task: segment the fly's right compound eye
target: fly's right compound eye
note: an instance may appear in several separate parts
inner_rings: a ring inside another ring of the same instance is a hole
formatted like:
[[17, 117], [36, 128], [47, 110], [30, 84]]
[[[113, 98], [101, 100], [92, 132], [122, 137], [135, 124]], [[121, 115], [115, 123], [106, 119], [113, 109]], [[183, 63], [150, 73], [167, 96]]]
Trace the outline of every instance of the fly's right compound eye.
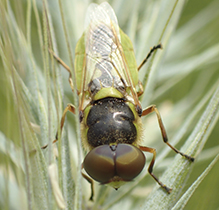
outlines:
[[110, 145], [103, 145], [98, 147], [97, 147], [90, 151], [85, 158], [83, 164], [85, 170], [89, 175], [91, 177], [95, 180], [101, 183], [104, 183], [111, 179], [114, 175], [115, 171], [114, 166], [114, 159], [113, 154], [109, 146]]
[[130, 181], [134, 179], [142, 170], [145, 164], [145, 157], [141, 150], [136, 147], [132, 145], [126, 144], [118, 144], [115, 149], [108, 145], [102, 145], [91, 150], [87, 155], [84, 160], [83, 166], [85, 170], [89, 175], [91, 177], [95, 180], [103, 184], [109, 183], [115, 181]]

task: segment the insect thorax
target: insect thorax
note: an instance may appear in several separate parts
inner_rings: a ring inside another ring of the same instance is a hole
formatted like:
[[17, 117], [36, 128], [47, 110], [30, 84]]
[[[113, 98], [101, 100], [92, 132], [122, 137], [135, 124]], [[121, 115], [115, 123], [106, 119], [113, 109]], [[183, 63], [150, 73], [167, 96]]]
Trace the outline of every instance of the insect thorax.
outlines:
[[88, 128], [87, 133], [87, 138], [88, 144], [92, 147], [96, 147], [104, 144], [119, 143], [123, 143], [132, 144], [136, 141], [137, 137], [137, 130], [134, 124], [135, 117], [132, 111], [126, 103], [124, 99], [121, 99], [109, 97], [110, 98], [105, 98], [94, 102], [92, 107], [87, 117], [86, 122]]

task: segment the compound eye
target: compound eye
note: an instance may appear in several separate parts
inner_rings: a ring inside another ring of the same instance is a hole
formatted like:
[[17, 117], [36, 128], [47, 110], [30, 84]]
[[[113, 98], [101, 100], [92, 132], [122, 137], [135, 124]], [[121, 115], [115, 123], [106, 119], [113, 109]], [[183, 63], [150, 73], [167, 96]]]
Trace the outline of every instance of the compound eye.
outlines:
[[109, 146], [110, 145], [102, 145], [91, 150], [86, 156], [83, 163], [84, 168], [87, 173], [91, 177], [95, 180], [101, 183], [105, 183], [109, 181], [110, 179], [114, 177], [115, 174], [114, 161], [113, 153]]
[[146, 160], [144, 155], [141, 150], [136, 147], [132, 145], [126, 144], [118, 144], [116, 150], [116, 167], [117, 175], [126, 181], [130, 181], [136, 177], [142, 170], [144, 168], [145, 162]]

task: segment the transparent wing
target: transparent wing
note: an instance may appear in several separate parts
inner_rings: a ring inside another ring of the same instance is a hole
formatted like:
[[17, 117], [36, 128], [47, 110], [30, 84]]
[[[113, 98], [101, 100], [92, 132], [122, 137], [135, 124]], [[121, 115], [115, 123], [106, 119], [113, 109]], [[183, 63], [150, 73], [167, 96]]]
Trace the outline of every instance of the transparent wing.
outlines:
[[125, 94], [125, 91], [127, 91], [127, 87], [133, 86], [131, 76], [130, 78], [130, 73], [126, 64], [125, 57], [122, 50], [121, 41], [117, 19], [113, 10], [108, 3], [105, 2], [100, 5], [92, 4], [89, 6], [86, 18], [86, 25], [87, 27], [85, 35], [85, 43], [86, 61], [85, 74], [84, 91], [89, 90], [90, 93], [94, 94], [102, 88], [105, 87], [113, 87], [117, 89], [121, 92]]
[[118, 21], [113, 9], [112, 8], [107, 2], [103, 2], [102, 4], [98, 5], [94, 3], [90, 4], [90, 6], [88, 7], [86, 16], [85, 21], [85, 31], [87, 28], [92, 22], [97, 24], [101, 22], [102, 22], [110, 27], [111, 25], [111, 23], [113, 23], [115, 28], [116, 34], [117, 34], [119, 39], [120, 39]]

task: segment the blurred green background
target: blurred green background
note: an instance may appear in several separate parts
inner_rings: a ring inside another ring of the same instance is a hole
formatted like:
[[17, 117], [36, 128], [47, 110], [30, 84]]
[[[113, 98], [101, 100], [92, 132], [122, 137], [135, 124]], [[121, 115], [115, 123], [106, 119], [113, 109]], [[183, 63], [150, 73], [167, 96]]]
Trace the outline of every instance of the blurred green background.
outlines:
[[[71, 67], [73, 59], [67, 46], [60, 13], [60, 5], [58, 1], [47, 1], [46, 8], [50, 11], [47, 22], [43, 13], [44, 9], [43, 1], [22, 0], [16, 1], [2, 0], [0, 4], [0, 47], [1, 51], [0, 66], [0, 120], [0, 195], [0, 209], [40, 209], [44, 206], [57, 208], [53, 198], [53, 192], [51, 185], [43, 184], [41, 188], [39, 183], [48, 181], [46, 164], [53, 162], [53, 155], [49, 152], [39, 152], [39, 157], [32, 159], [27, 157], [31, 149], [37, 149], [49, 142], [54, 138], [62, 112], [67, 103], [75, 103], [74, 97], [69, 86], [67, 72], [54, 61], [46, 51], [52, 42], [55, 50], [64, 61]], [[147, 106], [152, 103], [157, 105], [163, 117], [170, 139], [175, 136], [195, 108], [205, 98], [203, 105], [193, 118], [176, 148], [180, 148], [194, 129], [198, 121], [204, 112], [211, 96], [218, 86], [219, 82], [219, 32], [218, 28], [219, 10], [219, 0], [192, 0], [183, 2], [180, 9], [175, 11], [175, 17], [163, 39], [159, 40], [165, 24], [165, 18], [169, 16], [169, 8], [173, 8], [174, 4], [179, 5], [181, 1], [136, 1], [132, 0], [124, 1], [117, 1], [108, 1], [114, 9], [120, 26], [129, 36], [133, 42], [136, 55], [136, 59], [139, 64], [151, 47], [161, 41], [165, 48], [158, 55], [157, 64], [147, 84], [145, 94], [142, 98], [143, 107]], [[78, 179], [74, 179], [69, 185], [71, 190], [66, 189], [62, 184], [72, 176], [77, 177], [78, 166], [77, 148], [76, 144], [79, 140], [77, 130], [77, 119], [69, 113], [68, 124], [65, 128], [64, 144], [70, 147], [69, 151], [63, 152], [61, 142], [58, 147], [60, 160], [65, 155], [65, 163], [68, 165], [66, 175], [61, 175], [61, 169], [64, 163], [59, 160], [58, 166], [60, 179], [59, 180], [64, 197], [68, 197], [70, 203], [74, 203], [74, 208], [77, 209], [76, 201], [81, 195], [76, 192]], [[219, 162], [217, 161], [213, 168], [205, 178], [187, 203], [184, 209], [219, 209], [219, 187]], [[77, 41], [83, 33], [83, 25], [87, 7], [92, 1], [63, 0], [64, 15], [72, 55]], [[219, 128], [218, 113], [212, 129], [209, 133], [208, 140], [203, 149], [197, 153], [198, 155], [182, 193], [192, 184], [211, 162], [219, 152]], [[108, 200], [98, 204], [98, 209], [116, 209], [124, 205], [132, 209], [143, 204], [145, 199], [143, 192], [147, 195], [155, 185], [154, 181], [149, 177], [147, 182], [139, 181], [140, 185], [135, 188], [134, 195], [120, 201], [116, 205], [108, 204], [114, 195], [114, 191], [104, 191]], [[148, 126], [147, 135], [149, 146], [155, 147], [159, 154], [165, 146], [161, 140], [159, 131], [150, 117], [146, 122]], [[83, 182], [83, 198], [82, 209], [90, 209], [93, 204], [88, 203], [89, 187]], [[161, 161], [157, 167], [157, 174], [161, 175], [169, 159], [165, 160], [163, 166]], [[42, 204], [27, 203], [28, 198], [35, 202], [38, 195], [38, 202], [42, 191]], [[144, 72], [151, 68], [150, 61], [140, 73], [140, 78], [143, 78]], [[96, 190], [100, 196], [103, 189], [97, 185]], [[44, 178], [37, 180], [34, 173], [38, 174]], [[47, 24], [51, 24], [49, 33], [45, 28]], [[175, 154], [171, 152], [168, 158], [174, 158]], [[52, 41], [46, 38], [51, 32]], [[99, 4], [103, 1], [94, 1]], [[140, 190], [135, 189], [140, 186]]]
[[[188, 203], [185, 209], [219, 209], [218, 195], [219, 191], [218, 187], [219, 185], [218, 172], [219, 174], [219, 162], [217, 162], [207, 176], [200, 185], [195, 192]], [[202, 1], [192, 0], [187, 3], [180, 19], [178, 27], [183, 26], [184, 23], [188, 21], [214, 1]], [[217, 28], [218, 18], [215, 19], [203, 30], [208, 31], [202, 38], [202, 33], [200, 33], [200, 41], [204, 43], [209, 46], [213, 46], [219, 43], [219, 35], [216, 29]], [[212, 150], [211, 152], [218, 151], [216, 152], [218, 155], [219, 131], [219, 122], [217, 122], [214, 129], [209, 137], [209, 140], [203, 149], [208, 150]], [[212, 159], [211, 158], [196, 164], [190, 177], [187, 184], [189, 185], [206, 167]], [[204, 66], [202, 71], [208, 72], [210, 68], [215, 69], [216, 75], [209, 80], [208, 88], [215, 80], [219, 79], [218, 58], [208, 66]], [[196, 80], [199, 75], [195, 74], [190, 76], [192, 78], [188, 78], [188, 86], [192, 86], [194, 80]], [[203, 151], [200, 156], [205, 155]], [[188, 88], [187, 93], [190, 92]], [[204, 20], [200, 19], [200, 22]]]

